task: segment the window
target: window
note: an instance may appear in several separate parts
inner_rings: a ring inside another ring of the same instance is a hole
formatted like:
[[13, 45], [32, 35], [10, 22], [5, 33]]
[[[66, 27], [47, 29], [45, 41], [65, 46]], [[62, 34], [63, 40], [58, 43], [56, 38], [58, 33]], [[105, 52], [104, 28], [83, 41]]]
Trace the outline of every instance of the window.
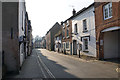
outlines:
[[69, 46], [69, 42], [66, 42], [66, 47], [68, 50]]
[[74, 27], [74, 33], [77, 34], [77, 24], [75, 24]]
[[11, 39], [13, 39], [13, 28], [11, 28]]
[[86, 32], [87, 30], [87, 23], [86, 19], [84, 20], [83, 21], [83, 31]]
[[22, 12], [22, 31], [23, 29], [23, 10]]
[[104, 20], [108, 19], [112, 17], [112, 3], [110, 3], [106, 4], [103, 8], [104, 16]]
[[63, 39], [65, 36], [65, 29], [63, 29]]
[[69, 29], [67, 29], [67, 38], [69, 35]]
[[63, 28], [65, 28], [65, 23], [63, 23]]
[[69, 26], [69, 21], [67, 21], [66, 25]]
[[85, 50], [88, 50], [88, 39], [84, 39], [84, 46]]

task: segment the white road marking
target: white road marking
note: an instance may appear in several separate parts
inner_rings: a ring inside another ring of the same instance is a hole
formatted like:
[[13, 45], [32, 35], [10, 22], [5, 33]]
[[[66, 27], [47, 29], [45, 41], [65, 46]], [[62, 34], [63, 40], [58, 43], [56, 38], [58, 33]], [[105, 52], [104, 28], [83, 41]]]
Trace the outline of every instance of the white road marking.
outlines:
[[37, 61], [41, 70], [44, 77], [44, 78], [48, 78], [47, 77], [44, 72], [38, 60]]
[[40, 61], [49, 75], [53, 78], [55, 78], [55, 77], [52, 73], [43, 62], [38, 54], [37, 54]]

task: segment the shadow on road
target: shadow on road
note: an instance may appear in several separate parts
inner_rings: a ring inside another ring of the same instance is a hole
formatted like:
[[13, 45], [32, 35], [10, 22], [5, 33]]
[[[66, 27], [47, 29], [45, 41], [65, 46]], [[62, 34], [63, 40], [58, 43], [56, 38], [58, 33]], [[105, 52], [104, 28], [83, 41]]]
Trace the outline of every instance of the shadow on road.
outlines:
[[37, 50], [37, 51], [40, 56], [42, 60], [51, 72], [52, 72], [56, 79], [57, 78], [77, 78], [77, 77], [67, 72], [66, 70], [69, 70], [67, 68], [63, 66], [52, 60], [48, 59], [48, 57], [43, 55], [40, 50]]

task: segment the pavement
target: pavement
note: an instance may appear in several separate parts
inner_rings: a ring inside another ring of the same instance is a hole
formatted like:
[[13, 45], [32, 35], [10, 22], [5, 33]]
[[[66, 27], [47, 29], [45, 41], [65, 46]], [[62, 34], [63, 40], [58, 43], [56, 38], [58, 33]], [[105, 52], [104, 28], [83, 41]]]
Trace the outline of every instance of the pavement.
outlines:
[[101, 78], [103, 79], [100, 80], [104, 80], [103, 78], [111, 78], [109, 79], [114, 80], [118, 78], [118, 73], [120, 73], [115, 70], [118, 68], [118, 65], [114, 63], [108, 63], [103, 61], [90, 60], [86, 60], [75, 57], [70, 56], [68, 55], [60, 54], [56, 52], [50, 51], [43, 49], [34, 49], [31, 55], [25, 61], [20, 72], [21, 73], [17, 75], [7, 76], [6, 79], [12, 79], [10, 80], [17, 79], [27, 79], [36, 80], [51, 79], [55, 79], [59, 78], [61, 79], [65, 78], [65, 80], [72, 79], [72, 80], [74, 79], [76, 80], [78, 78], [80, 79], [85, 78], [90, 79], [90, 78], [98, 80]]

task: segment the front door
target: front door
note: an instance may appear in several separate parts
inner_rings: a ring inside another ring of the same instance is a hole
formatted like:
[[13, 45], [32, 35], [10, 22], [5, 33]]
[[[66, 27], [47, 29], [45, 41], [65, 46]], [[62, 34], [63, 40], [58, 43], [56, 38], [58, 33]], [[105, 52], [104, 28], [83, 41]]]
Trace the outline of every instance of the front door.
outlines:
[[77, 55], [77, 41], [75, 39], [73, 42], [73, 55]]

